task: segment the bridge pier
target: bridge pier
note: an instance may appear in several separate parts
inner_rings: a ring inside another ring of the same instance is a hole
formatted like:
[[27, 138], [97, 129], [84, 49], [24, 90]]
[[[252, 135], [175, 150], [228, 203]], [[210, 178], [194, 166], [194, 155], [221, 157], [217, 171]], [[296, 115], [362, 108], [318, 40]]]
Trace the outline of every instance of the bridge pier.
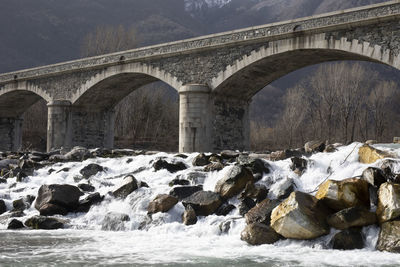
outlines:
[[67, 149], [72, 148], [72, 138], [71, 125], [72, 121], [71, 102], [64, 100], [56, 100], [48, 103], [48, 114], [47, 137], [47, 151], [49, 151], [63, 147]]
[[73, 109], [72, 120], [72, 144], [82, 146], [89, 148], [95, 148], [99, 147], [104, 148], [113, 148], [114, 144], [114, 134], [115, 114], [114, 109], [101, 110], [97, 110], [86, 108], [80, 108], [78, 107]]
[[11, 117], [7, 118], [0, 118], [0, 150], [11, 151], [17, 151], [21, 149], [22, 145], [22, 125], [23, 119], [19, 117]]
[[214, 129], [213, 136], [213, 151], [230, 150], [237, 150], [244, 151], [250, 149], [250, 138], [249, 101], [230, 97], [215, 96], [213, 104], [213, 117], [212, 128]]
[[199, 84], [190, 84], [182, 86], [179, 90], [180, 102], [179, 129], [179, 152], [185, 153], [196, 152], [207, 152], [211, 151], [211, 122], [210, 124], [211, 111], [210, 107], [211, 91], [207, 85]]

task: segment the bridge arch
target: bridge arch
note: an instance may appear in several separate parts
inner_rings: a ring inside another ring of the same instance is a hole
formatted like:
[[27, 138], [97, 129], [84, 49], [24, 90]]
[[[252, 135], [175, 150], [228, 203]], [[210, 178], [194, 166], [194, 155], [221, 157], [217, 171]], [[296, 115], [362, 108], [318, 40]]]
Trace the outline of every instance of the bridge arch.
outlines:
[[308, 66], [330, 61], [349, 60], [368, 61], [388, 65], [400, 70], [400, 59], [399, 55], [395, 55], [390, 49], [384, 49], [379, 45], [372, 45], [367, 42], [361, 42], [357, 39], [351, 40], [344, 38], [336, 41], [333, 37], [327, 38], [325, 33], [306, 36], [299, 36], [282, 40], [269, 42], [268, 45], [254, 51], [249, 55], [245, 55], [242, 59], [237, 61], [222, 71], [211, 81], [210, 86], [215, 95], [225, 96], [248, 100], [264, 87], [276, 80], [294, 71]]

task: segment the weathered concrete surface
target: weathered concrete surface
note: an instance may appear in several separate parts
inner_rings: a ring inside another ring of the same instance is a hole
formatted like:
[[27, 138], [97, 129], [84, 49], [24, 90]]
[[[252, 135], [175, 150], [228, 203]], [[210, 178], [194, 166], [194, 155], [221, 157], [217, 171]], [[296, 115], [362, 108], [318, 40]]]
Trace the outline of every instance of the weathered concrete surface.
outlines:
[[[0, 75], [0, 118], [17, 118], [31, 105], [41, 98], [49, 102], [49, 126], [48, 149], [75, 145], [113, 147], [113, 118], [112, 111], [116, 104], [133, 91], [144, 85], [161, 80], [180, 92], [180, 141], [179, 150], [183, 152], [231, 149], [247, 150], [249, 146], [249, 130], [248, 107], [252, 97], [265, 86], [277, 79], [297, 69], [318, 63], [336, 60], [362, 60], [385, 64], [400, 69], [400, 63], [400, 0], [342, 11], [217, 34], [78, 60]], [[7, 132], [15, 136], [0, 142], [0, 150], [18, 147], [13, 140], [19, 140], [18, 131], [13, 131], [11, 124]], [[56, 101], [70, 101], [70, 109], [50, 104]], [[61, 122], [62, 116], [67, 121]]]

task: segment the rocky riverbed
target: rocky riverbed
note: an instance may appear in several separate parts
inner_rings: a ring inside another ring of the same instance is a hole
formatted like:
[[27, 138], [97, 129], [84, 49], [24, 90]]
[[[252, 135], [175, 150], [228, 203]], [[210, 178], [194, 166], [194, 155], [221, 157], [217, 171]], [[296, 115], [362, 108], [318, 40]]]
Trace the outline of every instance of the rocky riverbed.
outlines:
[[32, 152], [24, 153], [0, 153], [0, 263], [10, 264], [30, 262], [39, 265], [44, 262], [57, 262], [75, 264], [89, 263], [182, 264], [247, 265], [268, 264], [274, 266], [291, 264], [300, 265], [360, 266], [370, 265], [395, 266], [400, 260], [400, 209], [400, 145], [390, 144], [369, 145], [356, 143], [347, 146], [329, 145], [316, 141], [307, 143], [303, 149], [279, 151], [266, 154], [254, 154], [225, 151], [218, 154], [171, 154], [156, 152], [75, 148], [67, 153], [60, 151], [49, 153]]

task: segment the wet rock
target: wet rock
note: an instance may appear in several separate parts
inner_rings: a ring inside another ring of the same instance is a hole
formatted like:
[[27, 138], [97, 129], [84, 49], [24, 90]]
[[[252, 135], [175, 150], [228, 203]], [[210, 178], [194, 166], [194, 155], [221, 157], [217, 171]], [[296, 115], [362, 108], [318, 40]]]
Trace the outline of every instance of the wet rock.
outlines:
[[382, 169], [372, 167], [368, 167], [370, 168], [365, 169], [362, 174], [362, 179], [366, 181], [371, 185], [376, 187], [379, 188], [381, 184], [387, 182], [387, 177], [385, 173]]
[[100, 193], [96, 192], [87, 196], [87, 197], [82, 200], [79, 201], [79, 206], [76, 211], [77, 212], [88, 212], [93, 205], [100, 203], [104, 200], [104, 196], [101, 196]]
[[244, 230], [242, 231], [241, 236], [241, 240], [245, 241], [251, 245], [273, 244], [281, 239], [281, 237], [277, 232], [276, 234], [275, 230], [268, 226], [264, 224], [258, 223], [254, 223], [246, 226]]
[[146, 182], [142, 181], [140, 181], [139, 186], [140, 188], [144, 187], [145, 188], [150, 188], [148, 184]]
[[291, 160], [292, 164], [291, 162], [290, 169], [293, 171], [298, 175], [300, 176], [306, 171], [308, 163], [306, 159], [296, 157], [292, 157]]
[[199, 191], [182, 200], [182, 203], [186, 208], [189, 204], [195, 211], [196, 215], [201, 216], [207, 216], [212, 214], [221, 206], [222, 202], [222, 200], [219, 194], [209, 191]]
[[13, 230], [20, 229], [25, 227], [23, 223], [20, 221], [16, 219], [12, 219], [9, 223], [7, 227], [8, 230]]
[[382, 223], [377, 244], [376, 249], [380, 251], [386, 251], [394, 253], [400, 253], [400, 220], [393, 220], [395, 221], [390, 221]]
[[7, 179], [1, 178], [0, 179], [0, 184], [4, 184], [7, 183]]
[[209, 164], [210, 163], [209, 161], [209, 157], [207, 156], [203, 153], [200, 154], [193, 159], [192, 164], [194, 166], [205, 166]]
[[234, 159], [240, 155], [240, 152], [238, 152], [230, 150], [223, 150], [225, 151], [221, 151], [220, 156], [221, 154], [221, 158], [227, 160]]
[[101, 166], [97, 164], [89, 164], [80, 170], [80, 174], [86, 179], [88, 179], [93, 176], [97, 174], [106, 170], [106, 169]]
[[367, 209], [371, 208], [370, 207], [370, 198], [369, 193], [368, 184], [365, 180], [356, 178], [351, 178], [340, 181], [327, 180], [320, 186], [315, 198], [322, 200], [327, 206], [337, 211], [347, 208], [352, 207], [363, 207]]
[[254, 182], [253, 176], [251, 172], [248, 168], [241, 166], [233, 166], [225, 175], [223, 178], [218, 181], [215, 187], [215, 191], [219, 193], [223, 198], [227, 199], [232, 197], [240, 193], [245, 187], [248, 182]]
[[64, 223], [62, 220], [55, 218], [48, 217], [42, 216], [33, 216], [25, 221], [26, 226], [34, 229], [38, 229], [51, 230], [64, 228]]
[[304, 147], [306, 153], [314, 153], [323, 152], [325, 150], [326, 144], [325, 146], [325, 141], [317, 140], [312, 140], [314, 141], [307, 142]]
[[190, 181], [183, 179], [176, 178], [172, 180], [169, 184], [170, 187], [172, 187], [176, 185], [184, 185], [182, 186], [189, 185], [190, 183]]
[[78, 184], [78, 188], [85, 192], [91, 192], [95, 191], [95, 187], [89, 184], [82, 183], [84, 184]]
[[164, 169], [168, 170], [170, 173], [174, 173], [179, 171], [187, 169], [187, 166], [182, 162], [169, 163], [166, 161], [162, 159], [158, 159], [153, 165], [153, 169], [154, 167], [155, 171], [160, 171], [158, 170]]
[[36, 200], [35, 207], [39, 211], [41, 215], [49, 216], [52, 215], [57, 214], [66, 215], [65, 211], [74, 211], [79, 205], [79, 199], [82, 194], [78, 187], [66, 184], [62, 185], [58, 184], [53, 184], [51, 185], [43, 185], [39, 188], [38, 195]]
[[224, 167], [224, 165], [220, 162], [215, 162], [211, 163], [204, 167], [204, 171], [207, 172], [219, 171], [223, 169]]
[[172, 208], [178, 203], [178, 198], [172, 196], [167, 194], [159, 194], [161, 195], [157, 195], [155, 199], [149, 203], [147, 210], [149, 214], [153, 214], [159, 212], [167, 212]]
[[5, 204], [4, 200], [1, 200], [0, 198], [0, 215], [6, 212], [7, 210], [6, 204]]
[[370, 164], [375, 162], [378, 160], [386, 158], [395, 158], [396, 156], [385, 151], [382, 151], [374, 148], [366, 144], [360, 148], [358, 153], [359, 155], [359, 162], [366, 164]]
[[196, 213], [192, 206], [191, 205], [187, 205], [183, 214], [182, 217], [183, 224], [187, 225], [187, 226], [196, 224], [197, 222], [197, 218]]
[[387, 221], [392, 220], [400, 216], [400, 184], [385, 183], [380, 186], [378, 193], [378, 206], [376, 211], [378, 218], [379, 222], [382, 223]]
[[275, 200], [265, 199], [265, 200], [259, 203], [254, 207], [245, 215], [247, 225], [248, 224], [257, 223], [261, 223], [269, 226], [270, 224], [272, 210], [278, 206], [279, 205], [279, 201]]
[[184, 159], [188, 158], [188, 156], [184, 154], [177, 154], [173, 156], [175, 157]]
[[203, 184], [208, 175], [207, 173], [201, 172], [190, 172], [185, 174], [185, 178], [191, 182], [193, 184]]
[[114, 191], [113, 192], [114, 197], [119, 198], [125, 198], [134, 191], [138, 189], [138, 182], [133, 175], [127, 175], [123, 180], [120, 186]]
[[241, 155], [237, 158], [237, 162], [241, 165], [250, 169], [252, 173], [255, 180], [257, 181], [261, 179], [262, 179], [263, 175], [265, 174], [269, 174], [270, 172], [271, 166], [265, 161], [261, 159], [257, 158], [253, 158], [246, 155]]
[[388, 179], [393, 178], [399, 170], [400, 162], [399, 160], [387, 159], [386, 159], [382, 161], [380, 168], [381, 168]]
[[125, 222], [130, 221], [129, 215], [121, 213], [114, 212], [110, 212], [105, 215], [105, 216], [102, 223], [102, 228], [100, 229], [107, 231], [121, 231], [125, 230]]
[[301, 151], [297, 150], [284, 150], [282, 151], [276, 151], [271, 153], [269, 157], [270, 160], [273, 161], [277, 161], [284, 160], [288, 158], [295, 157], [302, 157], [303, 155], [303, 153]]
[[361, 231], [361, 229], [357, 228], [350, 228], [352, 229], [347, 229], [338, 233], [334, 235], [330, 242], [330, 244], [333, 249], [342, 250], [349, 250], [360, 249], [364, 248], [364, 242], [363, 237]]
[[243, 198], [248, 197], [254, 199], [256, 199], [257, 202], [260, 202], [266, 198], [268, 194], [268, 190], [264, 185], [256, 184], [249, 182], [246, 186], [244, 190], [240, 195], [240, 198]]
[[239, 213], [241, 216], [245, 216], [252, 208], [256, 206], [256, 202], [253, 199], [249, 198], [245, 198], [243, 199], [242, 199], [239, 205]]
[[377, 217], [375, 213], [369, 211], [364, 208], [353, 207], [351, 208], [345, 209], [331, 215], [327, 219], [327, 221], [330, 226], [335, 228], [341, 230], [347, 229], [353, 227], [361, 227], [371, 225], [377, 223]]
[[170, 189], [169, 195], [170, 195], [180, 200], [180, 201], [186, 198], [199, 191], [203, 190], [203, 187], [201, 186], [176, 186], [178, 187], [174, 187], [171, 191]]
[[229, 219], [229, 220], [224, 221], [220, 223], [219, 228], [220, 232], [224, 234], [227, 234], [231, 228], [232, 223], [233, 221]]
[[65, 154], [64, 156], [67, 161], [78, 161], [80, 162], [92, 157], [92, 156], [89, 150], [83, 147], [74, 147], [71, 151]]
[[268, 195], [270, 197], [268, 198], [282, 200], [287, 198], [295, 189], [295, 185], [293, 179], [289, 178], [285, 178], [275, 183], [270, 187]]
[[232, 210], [236, 209], [237, 208], [233, 205], [226, 202], [224, 203], [219, 207], [215, 213], [218, 216], [225, 216], [229, 214]]
[[30, 207], [30, 204], [25, 202], [25, 201], [22, 197], [21, 199], [15, 200], [14, 200], [12, 204], [13, 204], [13, 208], [14, 212], [16, 210], [22, 210], [22, 211]]
[[329, 233], [329, 227], [325, 220], [327, 214], [324, 208], [319, 204], [317, 199], [314, 197], [305, 193], [299, 192], [293, 192], [290, 196], [273, 210], [271, 216], [271, 227], [278, 233], [286, 238], [297, 239], [313, 239]]

